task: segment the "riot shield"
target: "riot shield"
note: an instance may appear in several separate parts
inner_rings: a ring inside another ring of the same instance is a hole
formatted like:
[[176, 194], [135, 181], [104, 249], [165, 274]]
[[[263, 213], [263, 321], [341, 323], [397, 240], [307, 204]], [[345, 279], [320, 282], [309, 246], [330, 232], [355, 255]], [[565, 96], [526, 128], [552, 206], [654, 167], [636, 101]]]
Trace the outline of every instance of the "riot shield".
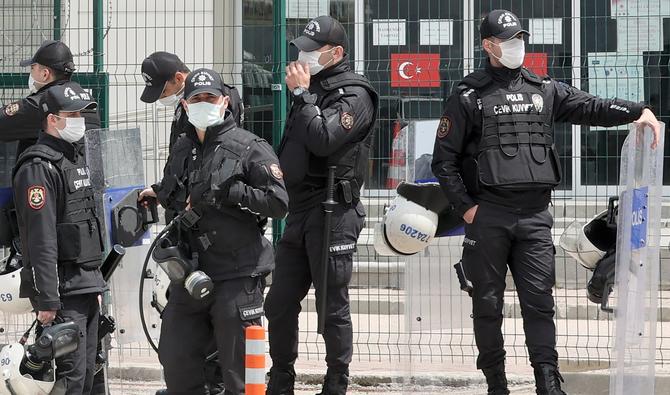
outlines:
[[[104, 329], [112, 335], [104, 337], [99, 345], [99, 355], [104, 357], [96, 359], [96, 369], [104, 368], [108, 359], [114, 355], [121, 357], [122, 353], [112, 354], [107, 351], [112, 348], [130, 343], [145, 342], [145, 337], [139, 322], [139, 301], [138, 286], [142, 275], [142, 263], [147, 252], [150, 239], [150, 232], [127, 221], [132, 215], [119, 216], [118, 212], [134, 212], [138, 215], [137, 191], [144, 189], [144, 167], [142, 154], [141, 134], [139, 128], [110, 130], [106, 129], [87, 131], [85, 137], [85, 147], [92, 185], [96, 191], [96, 210], [105, 217], [100, 226], [104, 229], [106, 257], [111, 250], [124, 252], [123, 248], [113, 248], [117, 243], [126, 248], [123, 256], [109, 277], [108, 284], [109, 292], [104, 293], [101, 313], [108, 317], [113, 317], [112, 321], [106, 319]], [[143, 299], [144, 307], [148, 314], [148, 325], [155, 331], [160, 322], [159, 316], [150, 307], [151, 286], [147, 286]], [[119, 242], [119, 231], [129, 227], [133, 228], [137, 237], [130, 243]], [[100, 375], [106, 376], [106, 369], [96, 375], [96, 381]], [[154, 339], [159, 335], [153, 332]], [[122, 360], [114, 362], [120, 365]]]
[[[8, 142], [0, 142], [0, 247], [9, 247], [13, 234], [7, 216], [13, 199], [12, 194], [12, 170], [16, 160], [16, 150], [17, 146], [16, 142], [6, 143]], [[5, 269], [0, 265], [0, 273]]]
[[[10, 255], [9, 248], [15, 236], [8, 217], [13, 206], [12, 179], [12, 171], [16, 161], [16, 156], [17, 142], [0, 142], [0, 274], [10, 270]], [[6, 312], [0, 307], [0, 344], [14, 343], [30, 325], [35, 316], [31, 313], [19, 314], [9, 311]]]
[[[453, 350], [451, 344], [474, 344], [471, 315], [472, 303], [469, 294], [464, 290], [454, 266], [461, 260], [464, 229], [460, 226], [435, 235], [427, 249], [416, 254], [399, 258], [405, 263], [405, 312], [404, 324], [407, 337], [407, 358], [401, 358], [404, 371], [403, 394], [421, 393], [422, 389], [416, 385], [418, 378], [425, 378], [427, 372], [444, 370], [443, 360], [439, 356], [431, 355], [427, 350], [446, 350], [445, 352], [464, 352]], [[408, 127], [408, 179], [419, 183], [437, 181], [430, 170], [434, 140], [438, 126], [438, 121], [411, 121]], [[468, 350], [464, 354], [472, 354]]]
[[[105, 220], [103, 225], [106, 237], [106, 252], [116, 241], [116, 236], [113, 231], [115, 218], [114, 213], [120, 205], [128, 205], [128, 195], [139, 189], [144, 189], [144, 167], [142, 155], [142, 146], [140, 129], [135, 128], [111, 130], [105, 129], [87, 131], [85, 139], [88, 165], [91, 173], [91, 182], [96, 188], [98, 211], [104, 213]], [[125, 254], [117, 268], [111, 276], [109, 283], [111, 298], [109, 302], [109, 312], [115, 319], [117, 329], [113, 337], [117, 343], [124, 344], [145, 341], [145, 337], [139, 322], [138, 284], [143, 274], [141, 269], [151, 238], [150, 232], [145, 232], [133, 245], [127, 246]], [[144, 298], [149, 327], [154, 329], [158, 327], [160, 320], [151, 307], [151, 285], [147, 283], [145, 290], [146, 294]]]
[[616, 295], [613, 356], [615, 365], [610, 378], [610, 394], [654, 394], [659, 273], [659, 256], [664, 134], [665, 125], [663, 123], [657, 149], [650, 149], [653, 136], [650, 130], [638, 131], [633, 124], [622, 148], [620, 178], [620, 194], [618, 224], [615, 295]]

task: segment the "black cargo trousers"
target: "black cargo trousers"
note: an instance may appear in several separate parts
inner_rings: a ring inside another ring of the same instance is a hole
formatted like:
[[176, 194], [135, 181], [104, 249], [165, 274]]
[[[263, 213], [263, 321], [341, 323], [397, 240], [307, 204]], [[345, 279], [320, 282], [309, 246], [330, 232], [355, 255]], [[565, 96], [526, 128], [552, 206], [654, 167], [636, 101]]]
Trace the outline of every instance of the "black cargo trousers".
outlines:
[[311, 284], [315, 287], [318, 305], [321, 295], [325, 290], [327, 297], [327, 312], [323, 336], [326, 347], [326, 361], [329, 372], [340, 373], [347, 370], [353, 354], [353, 337], [350, 310], [348, 286], [352, 276], [353, 258], [358, 237], [364, 225], [365, 211], [361, 201], [349, 207], [337, 204], [332, 215], [328, 280], [327, 286], [321, 283], [322, 265], [321, 261], [324, 220], [324, 213], [321, 205], [296, 213], [289, 213], [284, 234], [277, 246], [275, 271], [273, 273], [271, 286], [265, 302], [265, 312], [268, 322], [270, 353], [274, 367], [283, 368], [293, 365], [298, 356], [298, 316], [301, 310], [301, 302], [307, 294]]
[[520, 303], [524, 329], [531, 365], [544, 364], [557, 365], [557, 359], [552, 289], [555, 283], [555, 252], [551, 231], [553, 219], [548, 210], [525, 214], [517, 213], [484, 203], [479, 205], [472, 224], [466, 224], [462, 261], [467, 276], [473, 285], [472, 302], [475, 340], [479, 351], [477, 369], [492, 368], [504, 362], [505, 354], [501, 329], [503, 317], [503, 298], [507, 268], [511, 271]]
[[[76, 395], [83, 394], [88, 395], [92, 390], [95, 373], [95, 361], [97, 352], [100, 306], [98, 300], [99, 293], [82, 294], [61, 296], [61, 309], [58, 310], [54, 323], [74, 322], [78, 326], [79, 332], [79, 344], [76, 350], [60, 357], [55, 359], [56, 367], [56, 384], [54, 388], [54, 393], [62, 393], [66, 395]], [[42, 334], [43, 327], [39, 323], [36, 329], [36, 338]], [[38, 311], [36, 300], [31, 300], [34, 310]]]
[[[219, 395], [224, 393], [225, 386], [223, 382], [223, 377], [219, 361], [218, 356], [210, 360], [206, 360], [204, 367], [205, 373], [206, 387], [211, 395]], [[174, 218], [178, 214], [177, 211], [169, 208], [165, 210], [165, 223], [169, 224]], [[211, 355], [217, 351], [216, 339], [212, 338], [207, 356]], [[104, 395], [104, 391], [99, 394]]]
[[207, 355], [212, 352], [212, 339], [214, 339], [219, 353], [218, 361], [221, 367], [226, 394], [235, 395], [244, 393], [245, 383], [245, 327], [252, 325], [261, 325], [263, 294], [265, 283], [264, 277], [245, 277], [215, 282], [213, 292], [203, 300], [197, 300], [190, 296], [183, 285], [170, 285], [170, 296], [163, 314], [159, 346], [159, 359], [163, 367], [169, 395], [207, 395], [205, 365]]

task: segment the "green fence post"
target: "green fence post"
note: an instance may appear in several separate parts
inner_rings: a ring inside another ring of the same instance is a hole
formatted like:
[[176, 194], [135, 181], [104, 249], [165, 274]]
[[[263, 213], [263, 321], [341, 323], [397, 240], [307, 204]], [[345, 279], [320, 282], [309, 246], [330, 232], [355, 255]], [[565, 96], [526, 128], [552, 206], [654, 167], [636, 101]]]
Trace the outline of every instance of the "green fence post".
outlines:
[[[276, 151], [279, 147], [283, 133], [286, 115], [287, 100], [284, 90], [284, 85], [286, 58], [286, 0], [275, 0], [273, 4], [274, 46], [273, 49], [274, 54], [273, 79], [272, 92], [273, 90], [273, 145]], [[275, 245], [283, 233], [285, 224], [284, 220], [273, 220], [273, 240]]]
[[93, 88], [93, 93], [98, 101], [98, 109], [101, 121], [101, 128], [107, 128], [109, 124], [109, 83], [108, 76], [104, 71], [104, 33], [103, 0], [93, 0], [93, 32], [94, 36], [93, 45], [93, 73], [99, 77], [98, 82]]
[[54, 0], [53, 9], [53, 40], [61, 40], [61, 0]]

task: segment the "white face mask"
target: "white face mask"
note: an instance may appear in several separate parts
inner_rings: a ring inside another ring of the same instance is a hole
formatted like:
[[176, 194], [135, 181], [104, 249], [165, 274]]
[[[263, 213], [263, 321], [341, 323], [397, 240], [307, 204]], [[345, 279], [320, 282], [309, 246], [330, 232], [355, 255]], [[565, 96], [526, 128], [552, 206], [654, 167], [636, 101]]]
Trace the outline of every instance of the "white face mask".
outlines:
[[498, 58], [495, 54], [493, 54], [501, 63], [504, 66], [510, 69], [516, 69], [522, 66], [525, 55], [525, 43], [523, 39], [513, 38], [498, 44], [501, 50], [502, 56]]
[[33, 78], [32, 74], [29, 74], [28, 87], [31, 93], [35, 93], [41, 88], [47, 84], [38, 81]]
[[183, 89], [182, 87], [181, 91], [166, 97], [157, 99], [161, 105], [168, 107], [175, 107], [181, 99], [183, 96], [184, 87]]
[[324, 65], [319, 64], [319, 59], [322, 53], [330, 52], [336, 48], [331, 49], [323, 52], [315, 51], [306, 52], [304, 51], [300, 51], [298, 57], [298, 61], [305, 64], [309, 65], [310, 71], [310, 75], [316, 75], [332, 62], [334, 58], [333, 58]]
[[220, 113], [223, 106], [223, 102], [220, 104], [214, 104], [206, 102], [198, 102], [198, 103], [187, 104], [188, 121], [198, 129], [204, 130], [209, 127], [218, 125], [224, 122], [224, 116]]
[[[70, 143], [76, 142], [82, 139], [84, 136], [86, 128], [85, 125], [85, 120], [83, 117], [73, 118], [64, 118], [66, 123], [65, 127], [61, 129], [56, 128], [60, 135], [62, 139]], [[63, 117], [55, 116], [62, 119]]]

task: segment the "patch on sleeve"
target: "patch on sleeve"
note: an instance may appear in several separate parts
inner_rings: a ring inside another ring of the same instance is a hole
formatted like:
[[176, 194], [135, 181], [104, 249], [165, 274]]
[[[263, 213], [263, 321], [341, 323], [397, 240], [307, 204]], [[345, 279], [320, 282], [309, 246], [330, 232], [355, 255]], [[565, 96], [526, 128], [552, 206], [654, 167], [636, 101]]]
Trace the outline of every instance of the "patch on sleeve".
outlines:
[[452, 122], [450, 118], [448, 116], [445, 116], [441, 117], [440, 122], [438, 127], [437, 136], [440, 140], [446, 137], [450, 131], [452, 126]]
[[45, 198], [46, 192], [44, 186], [32, 186], [28, 188], [28, 203], [31, 208], [35, 210], [39, 210], [44, 207], [45, 203]]
[[353, 243], [348, 243], [332, 245], [329, 248], [329, 252], [333, 255], [347, 254], [352, 253], [356, 251], [356, 243], [351, 242]]
[[283, 172], [279, 166], [279, 165], [274, 163], [269, 166], [271, 173], [275, 179], [281, 180], [283, 177]]
[[353, 115], [347, 112], [345, 112], [341, 114], [341, 124], [344, 129], [349, 130], [353, 127], [354, 123], [354, 119]]
[[16, 114], [19, 110], [20, 106], [19, 102], [13, 102], [15, 103], [11, 103], [6, 106], [5, 107], [4, 112], [6, 116], [12, 116]]

